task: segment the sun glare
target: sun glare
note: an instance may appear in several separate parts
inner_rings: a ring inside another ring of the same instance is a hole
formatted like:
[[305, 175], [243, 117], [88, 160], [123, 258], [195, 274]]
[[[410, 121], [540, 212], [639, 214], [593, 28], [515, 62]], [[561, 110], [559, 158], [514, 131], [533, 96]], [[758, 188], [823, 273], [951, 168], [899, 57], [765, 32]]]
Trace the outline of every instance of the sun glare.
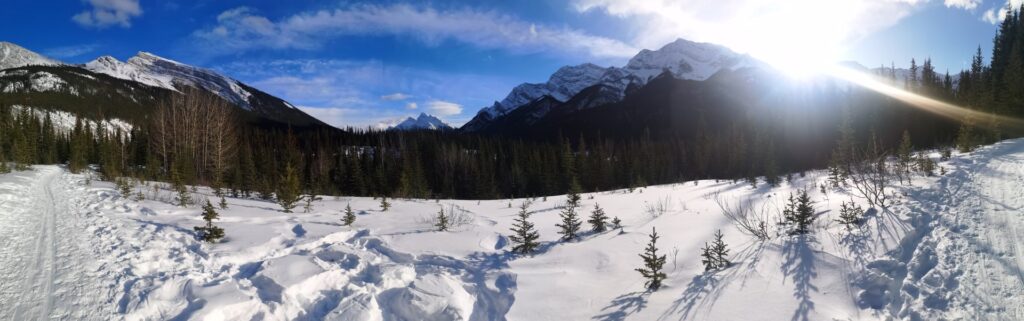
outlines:
[[754, 18], [743, 22], [732, 35], [735, 43], [741, 44], [749, 54], [770, 64], [793, 77], [804, 78], [821, 74], [830, 66], [837, 63], [851, 35], [855, 33], [856, 16], [865, 10], [863, 2], [857, 1], [815, 1], [794, 0], [786, 5], [751, 9], [760, 11]]

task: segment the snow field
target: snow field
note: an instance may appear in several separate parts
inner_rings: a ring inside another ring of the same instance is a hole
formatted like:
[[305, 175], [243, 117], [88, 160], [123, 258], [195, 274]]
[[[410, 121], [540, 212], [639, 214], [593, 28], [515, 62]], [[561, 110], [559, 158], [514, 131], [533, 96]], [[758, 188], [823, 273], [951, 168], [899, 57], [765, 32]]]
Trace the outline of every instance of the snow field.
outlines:
[[[892, 191], [900, 195], [888, 210], [872, 209], [845, 189], [819, 191], [825, 173], [810, 172], [776, 188], [712, 180], [582, 195], [581, 220], [599, 203], [609, 216], [621, 218], [625, 227], [600, 233], [588, 232], [573, 242], [560, 242], [556, 226], [565, 196], [530, 199], [531, 218], [542, 237], [537, 253], [525, 256], [510, 255], [509, 230], [522, 199], [477, 201], [457, 200], [393, 200], [389, 212], [379, 210], [379, 200], [357, 197], [324, 197], [310, 213], [282, 213], [274, 202], [230, 198], [217, 223], [228, 235], [220, 244], [197, 242], [191, 227], [201, 225], [199, 206], [183, 208], [169, 204], [173, 194], [155, 183], [139, 186], [147, 200], [137, 201], [120, 196], [109, 182], [91, 182], [53, 166], [0, 176], [0, 241], [13, 245], [0, 248], [0, 319], [253, 320], [812, 320], [940, 319], [1015, 320], [1024, 318], [1024, 274], [1020, 270], [1024, 198], [1017, 191], [1024, 180], [1024, 139], [1003, 142], [940, 164], [950, 172], [944, 177], [917, 177]], [[763, 242], [741, 232], [722, 213], [717, 201], [780, 211], [787, 197], [798, 189], [808, 189], [818, 217], [813, 234], [792, 237], [779, 232]], [[656, 292], [646, 291], [637, 269], [652, 226], [660, 233], [659, 251], [667, 257], [665, 286]], [[723, 231], [733, 265], [721, 271], [704, 273], [698, 252], [717, 230]], [[866, 223], [851, 231], [835, 222], [840, 204], [852, 200], [867, 209]], [[431, 220], [440, 207], [456, 209], [463, 221], [448, 232], [435, 232]], [[341, 226], [342, 211], [349, 203], [358, 215], [353, 227]], [[200, 202], [213, 195], [201, 187], [193, 197]]]

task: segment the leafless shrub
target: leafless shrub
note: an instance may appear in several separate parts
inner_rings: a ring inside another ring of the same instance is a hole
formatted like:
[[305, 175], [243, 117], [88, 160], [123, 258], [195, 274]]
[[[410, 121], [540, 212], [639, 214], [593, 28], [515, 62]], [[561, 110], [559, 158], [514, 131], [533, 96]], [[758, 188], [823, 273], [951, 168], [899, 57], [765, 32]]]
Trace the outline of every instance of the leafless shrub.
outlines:
[[727, 201], [719, 196], [715, 196], [715, 202], [726, 217], [730, 219], [737, 228], [742, 232], [750, 235], [761, 241], [769, 240], [772, 236], [769, 232], [771, 228], [770, 221], [771, 212], [768, 207], [768, 203], [763, 204], [760, 209], [755, 209], [751, 200], [743, 200], [732, 202]]
[[887, 161], [888, 155], [879, 151], [870, 149], [861, 153], [862, 155], [859, 161], [853, 162], [851, 169], [850, 177], [851, 185], [856, 195], [865, 199], [872, 206], [876, 206], [885, 209], [888, 205], [890, 195], [888, 192], [892, 185], [893, 174]]
[[672, 210], [672, 203], [671, 196], [667, 196], [652, 202], [644, 202], [644, 210], [647, 214], [653, 218], [656, 218]]
[[[455, 204], [447, 204], [447, 206], [442, 205], [441, 208], [444, 212], [448, 221], [447, 223], [448, 229], [452, 229], [472, 224], [475, 220], [475, 215], [471, 212]], [[421, 224], [427, 225], [431, 227], [437, 226], [438, 222], [438, 218], [436, 213], [432, 213], [427, 216], [423, 217], [419, 220]]]

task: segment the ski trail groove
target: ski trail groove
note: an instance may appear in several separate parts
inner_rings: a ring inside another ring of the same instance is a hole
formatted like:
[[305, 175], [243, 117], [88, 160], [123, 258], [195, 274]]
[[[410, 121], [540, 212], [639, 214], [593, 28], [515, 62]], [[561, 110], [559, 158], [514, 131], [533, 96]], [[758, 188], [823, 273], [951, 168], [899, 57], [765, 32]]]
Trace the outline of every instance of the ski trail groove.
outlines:
[[105, 272], [95, 268], [94, 242], [85, 231], [82, 212], [86, 210], [78, 205], [82, 188], [72, 181], [62, 168], [55, 166], [36, 166], [36, 171], [19, 173], [22, 180], [13, 184], [0, 185], [0, 193], [5, 201], [0, 204], [0, 244], [5, 244], [0, 249], [0, 320], [20, 321], [41, 320], [103, 320], [118, 319], [110, 312], [108, 293], [96, 279]]

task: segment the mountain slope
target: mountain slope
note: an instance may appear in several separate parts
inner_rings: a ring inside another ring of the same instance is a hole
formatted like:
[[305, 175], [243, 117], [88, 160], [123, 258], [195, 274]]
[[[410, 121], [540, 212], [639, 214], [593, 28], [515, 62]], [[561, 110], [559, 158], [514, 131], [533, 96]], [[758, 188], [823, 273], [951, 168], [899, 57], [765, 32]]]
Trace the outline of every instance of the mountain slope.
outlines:
[[566, 102], [586, 88], [599, 84], [605, 87], [604, 97], [598, 102], [577, 107], [584, 108], [595, 106], [599, 103], [621, 100], [629, 87], [641, 87], [658, 75], [667, 72], [677, 79], [704, 80], [721, 71], [756, 66], [763, 66], [764, 64], [746, 55], [740, 55], [722, 46], [706, 43], [700, 43], [679, 39], [656, 50], [642, 50], [623, 67], [601, 67], [591, 64], [562, 67], [553, 74], [547, 82], [539, 84], [525, 83], [515, 87], [505, 99], [481, 110], [475, 117], [464, 125], [461, 129], [469, 132], [486, 131], [491, 122], [544, 96], [548, 96], [562, 102]]
[[123, 63], [110, 56], [104, 56], [83, 65], [66, 65], [10, 43], [0, 43], [0, 100], [12, 104], [48, 108], [54, 108], [101, 117], [108, 117], [112, 113], [121, 114], [121, 119], [137, 119], [149, 112], [158, 100], [170, 95], [180, 94], [181, 85], [199, 88], [218, 96], [241, 109], [247, 120], [259, 123], [277, 123], [298, 126], [326, 126], [321, 121], [299, 110], [290, 103], [211, 70], [192, 66], [143, 52]]
[[34, 65], [41, 65], [48, 66], [61, 65], [61, 62], [51, 59], [45, 57], [12, 43], [0, 41], [0, 70], [25, 66]]

